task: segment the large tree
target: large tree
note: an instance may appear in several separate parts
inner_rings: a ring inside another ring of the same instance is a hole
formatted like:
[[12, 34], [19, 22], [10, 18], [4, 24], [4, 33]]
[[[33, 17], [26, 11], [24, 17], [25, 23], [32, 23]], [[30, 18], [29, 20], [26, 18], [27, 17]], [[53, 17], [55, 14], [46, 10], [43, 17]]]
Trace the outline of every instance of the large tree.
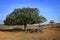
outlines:
[[[26, 28], [27, 24], [32, 24], [37, 23], [44, 22], [44, 20], [41, 21], [41, 17], [39, 15], [39, 10], [36, 8], [17, 8], [19, 9], [15, 9], [11, 14], [7, 15], [6, 20], [4, 20], [4, 24], [7, 25], [24, 25], [24, 31]], [[43, 18], [43, 17], [42, 16], [42, 18]]]

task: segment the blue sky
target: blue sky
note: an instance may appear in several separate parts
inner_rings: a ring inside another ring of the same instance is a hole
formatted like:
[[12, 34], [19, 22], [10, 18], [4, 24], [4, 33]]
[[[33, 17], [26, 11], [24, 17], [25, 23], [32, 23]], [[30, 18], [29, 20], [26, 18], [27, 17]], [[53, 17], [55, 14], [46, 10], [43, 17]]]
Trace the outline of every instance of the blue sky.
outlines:
[[54, 20], [56, 23], [60, 23], [60, 0], [0, 0], [0, 24], [4, 23], [3, 22], [3, 20], [5, 20], [7, 15], [11, 13], [15, 8], [20, 8], [27, 7], [38, 8], [40, 11], [40, 13], [38, 14], [42, 15], [47, 18], [47, 22], [46, 22], [47, 24], [50, 20]]

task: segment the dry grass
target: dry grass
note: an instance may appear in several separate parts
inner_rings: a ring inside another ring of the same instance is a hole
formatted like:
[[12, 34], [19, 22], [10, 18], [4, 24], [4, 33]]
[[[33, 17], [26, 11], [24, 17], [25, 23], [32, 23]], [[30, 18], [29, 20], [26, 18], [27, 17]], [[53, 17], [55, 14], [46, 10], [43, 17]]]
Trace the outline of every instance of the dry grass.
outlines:
[[[0, 40], [60, 40], [60, 28], [52, 28], [45, 26], [46, 27], [41, 27], [43, 28], [43, 32], [33, 33], [27, 33], [22, 31], [14, 32], [4, 31], [0, 31]], [[39, 27], [35, 27], [31, 26], [32, 27], [26, 27], [32, 29], [38, 28]], [[12, 29], [12, 26], [11, 27]], [[9, 28], [10, 28], [10, 27], [9, 26]], [[23, 27], [22, 26], [22, 28], [23, 28]]]

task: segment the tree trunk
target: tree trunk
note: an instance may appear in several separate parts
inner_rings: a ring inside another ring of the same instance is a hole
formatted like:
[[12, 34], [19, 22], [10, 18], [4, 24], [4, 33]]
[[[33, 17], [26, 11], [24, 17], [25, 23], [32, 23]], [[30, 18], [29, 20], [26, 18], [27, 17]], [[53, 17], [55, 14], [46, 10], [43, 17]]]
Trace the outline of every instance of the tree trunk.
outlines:
[[24, 31], [26, 31], [26, 26], [28, 25], [24, 24]]

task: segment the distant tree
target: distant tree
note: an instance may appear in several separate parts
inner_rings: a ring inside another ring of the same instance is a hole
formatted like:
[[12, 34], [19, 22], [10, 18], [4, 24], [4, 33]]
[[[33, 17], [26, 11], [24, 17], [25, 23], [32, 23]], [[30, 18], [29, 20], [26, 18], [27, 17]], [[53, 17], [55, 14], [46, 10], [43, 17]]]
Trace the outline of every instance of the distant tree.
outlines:
[[[36, 23], [45, 22], [44, 18], [45, 19], [44, 17], [41, 18], [39, 15], [39, 10], [36, 8], [17, 8], [19, 9], [15, 9], [11, 14], [7, 15], [6, 20], [4, 20], [4, 24], [7, 25], [24, 25], [24, 30], [26, 30], [27, 23], [28, 24], [32, 24]], [[41, 20], [42, 18], [44, 20]]]
[[56, 23], [52, 20], [51, 19], [49, 23], [51, 24]]

